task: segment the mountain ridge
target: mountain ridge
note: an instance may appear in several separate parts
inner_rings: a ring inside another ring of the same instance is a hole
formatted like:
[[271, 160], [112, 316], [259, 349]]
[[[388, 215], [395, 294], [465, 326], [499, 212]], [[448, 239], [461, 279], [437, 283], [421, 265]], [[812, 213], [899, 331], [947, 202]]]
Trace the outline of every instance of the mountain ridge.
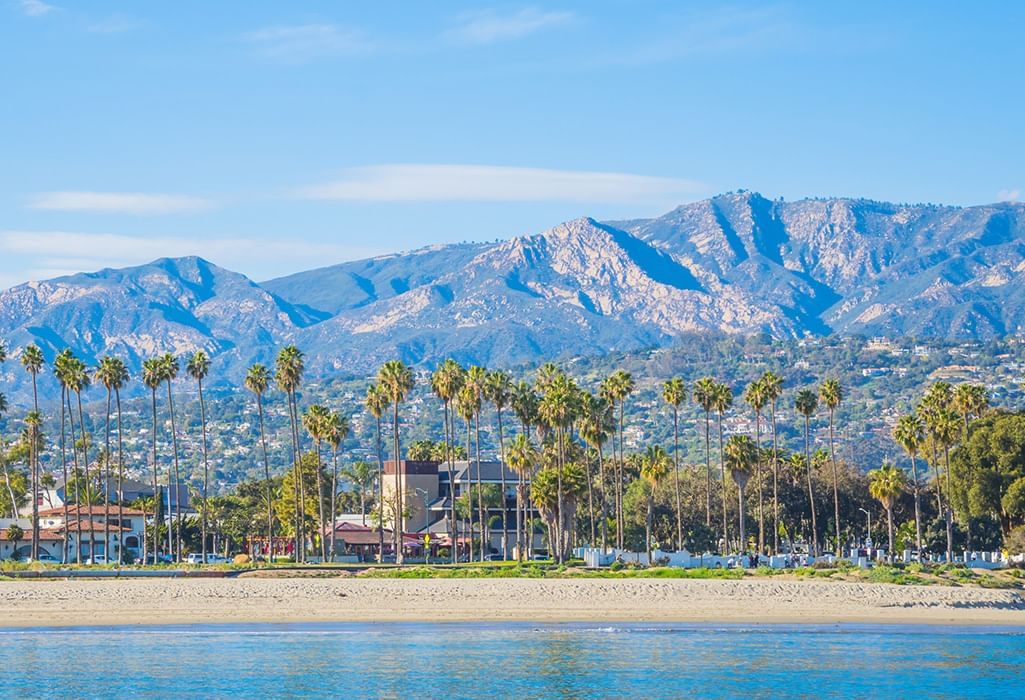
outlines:
[[[782, 200], [743, 190], [680, 206], [657, 218], [602, 222], [584, 216], [537, 233], [495, 242], [438, 245], [305, 271], [259, 283], [197, 257], [165, 258], [131, 268], [109, 269], [20, 285], [0, 292], [0, 334], [15, 351], [34, 341], [48, 357], [67, 346], [91, 360], [105, 353], [124, 354], [133, 367], [151, 353], [208, 351], [219, 376], [237, 381], [249, 362], [270, 362], [277, 347], [294, 342], [308, 352], [311, 377], [331, 372], [365, 373], [392, 356], [425, 366], [451, 355], [461, 361], [499, 366], [664, 345], [681, 333], [709, 331], [795, 337], [810, 334], [928, 335], [951, 338], [986, 338], [1020, 332], [1025, 326], [1025, 300], [1019, 291], [1025, 281], [1025, 205], [1009, 203], [973, 206], [905, 205], [853, 198]], [[8, 367], [6, 379], [24, 391], [24, 376]]]

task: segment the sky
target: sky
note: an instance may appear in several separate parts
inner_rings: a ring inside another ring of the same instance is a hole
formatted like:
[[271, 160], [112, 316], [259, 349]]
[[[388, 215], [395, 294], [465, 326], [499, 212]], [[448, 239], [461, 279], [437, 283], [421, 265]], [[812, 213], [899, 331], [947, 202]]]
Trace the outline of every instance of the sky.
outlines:
[[551, 3], [380, 3], [239, 1], [155, 3], [53, 0], [0, 0], [0, 288], [35, 279], [146, 262], [159, 257], [196, 254], [259, 281], [305, 269], [446, 242], [492, 240], [541, 231], [571, 218], [618, 219], [660, 215], [678, 205], [740, 188], [770, 197], [847, 196], [893, 201], [968, 205], [1020, 199], [1025, 191], [1025, 2], [708, 3], [601, 0]]

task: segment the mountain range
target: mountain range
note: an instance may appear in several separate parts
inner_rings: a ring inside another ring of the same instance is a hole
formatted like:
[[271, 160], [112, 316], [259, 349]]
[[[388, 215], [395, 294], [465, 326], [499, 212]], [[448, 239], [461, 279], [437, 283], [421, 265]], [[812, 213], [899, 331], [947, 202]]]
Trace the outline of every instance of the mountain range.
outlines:
[[[663, 345], [687, 332], [768, 333], [781, 338], [830, 333], [989, 339], [1025, 329], [1025, 205], [1012, 203], [967, 207], [892, 204], [859, 199], [771, 200], [744, 190], [681, 206], [655, 219], [601, 222], [582, 217], [543, 232], [493, 243], [441, 245], [322, 268], [259, 283], [196, 257], [163, 259], [133, 268], [104, 270], [19, 285], [0, 292], [0, 335], [14, 351], [34, 341], [48, 357], [68, 345], [90, 361], [105, 353], [121, 354], [136, 368], [144, 357], [166, 351], [182, 354], [202, 348], [213, 357], [215, 375], [237, 382], [249, 362], [272, 360], [276, 347], [294, 342], [308, 354], [310, 374], [365, 373], [391, 357], [427, 367], [449, 355], [461, 361], [498, 366]], [[8, 364], [5, 380], [25, 391], [25, 374]]]

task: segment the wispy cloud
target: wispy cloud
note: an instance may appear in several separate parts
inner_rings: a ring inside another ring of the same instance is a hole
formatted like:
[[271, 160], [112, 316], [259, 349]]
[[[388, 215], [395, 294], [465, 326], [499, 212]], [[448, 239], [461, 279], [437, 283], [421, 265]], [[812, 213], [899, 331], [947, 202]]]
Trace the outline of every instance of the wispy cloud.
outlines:
[[108, 267], [120, 267], [146, 263], [158, 258], [197, 255], [233, 269], [267, 269], [267, 261], [274, 261], [274, 269], [298, 269], [381, 254], [388, 251], [382, 247], [304, 241], [299, 238], [283, 236], [272, 238], [249, 237], [204, 238], [180, 236], [132, 236], [120, 234], [55, 231], [0, 230], [0, 255], [19, 258], [23, 262], [18, 273], [0, 273], [0, 288], [32, 279], [42, 279]]
[[154, 215], [180, 213], [198, 211], [211, 208], [214, 203], [207, 199], [192, 196], [169, 194], [129, 193], [82, 191], [57, 191], [40, 193], [32, 196], [28, 202], [31, 209], [146, 215]]
[[56, 7], [40, 0], [19, 0], [19, 6], [24, 14], [31, 17], [37, 17], [45, 15], [57, 9]]
[[359, 54], [369, 51], [372, 47], [371, 43], [358, 31], [332, 24], [304, 24], [306, 25], [274, 26], [266, 27], [247, 34], [245, 38], [261, 56], [274, 61], [299, 64], [322, 58]]
[[445, 34], [449, 38], [459, 42], [475, 44], [487, 44], [521, 38], [548, 28], [567, 24], [575, 18], [575, 13], [567, 11], [545, 11], [531, 6], [512, 12], [502, 12], [492, 9], [476, 11], [460, 15], [455, 25]]
[[1008, 189], [1000, 190], [997, 194], [997, 200], [1001, 202], [1018, 202], [1021, 198], [1021, 190], [1016, 188], [1014, 189]]
[[363, 201], [524, 201], [603, 202], [627, 203], [647, 202], [691, 196], [707, 189], [703, 184], [689, 180], [622, 173], [560, 170], [482, 165], [436, 164], [391, 164], [352, 168], [345, 171], [339, 179], [326, 183], [303, 188], [294, 193], [297, 197], [309, 199]]

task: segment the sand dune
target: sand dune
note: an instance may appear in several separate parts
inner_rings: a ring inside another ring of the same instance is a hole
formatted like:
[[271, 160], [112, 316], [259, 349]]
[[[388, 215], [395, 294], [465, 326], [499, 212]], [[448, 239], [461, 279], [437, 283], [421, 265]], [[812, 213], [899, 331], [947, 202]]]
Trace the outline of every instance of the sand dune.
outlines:
[[556, 579], [416, 580], [340, 578], [239, 578], [186, 580], [165, 579], [14, 581], [0, 583], [0, 626], [109, 625], [240, 622], [528, 620], [532, 621], [819, 622], [998, 624], [1025, 625], [1025, 597], [1018, 591], [939, 586], [920, 587], [857, 583], [757, 580]]

